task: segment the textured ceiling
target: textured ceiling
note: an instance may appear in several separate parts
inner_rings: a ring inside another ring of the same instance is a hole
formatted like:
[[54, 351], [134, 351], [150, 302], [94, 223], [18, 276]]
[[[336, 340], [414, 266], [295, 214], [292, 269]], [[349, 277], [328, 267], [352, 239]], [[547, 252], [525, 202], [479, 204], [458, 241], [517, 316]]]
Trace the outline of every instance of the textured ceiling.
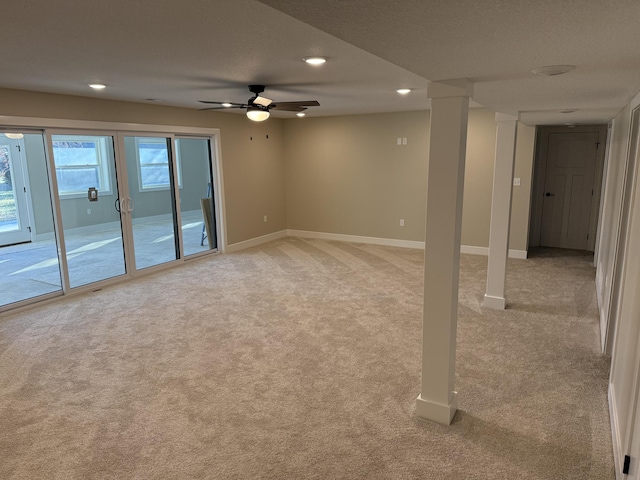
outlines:
[[[474, 100], [499, 112], [519, 114], [526, 123], [603, 122], [615, 115], [640, 89], [640, 3], [636, 0], [428, 0], [400, 0], [392, 2], [377, 0], [304, 0], [264, 0], [263, 2], [318, 28], [432, 81], [465, 78], [475, 83]], [[539, 77], [529, 73], [534, 67], [555, 64], [577, 65], [575, 70], [563, 76]], [[578, 109], [574, 114], [560, 114], [559, 110]]]
[[[495, 110], [519, 115], [529, 124], [599, 122], [610, 120], [640, 89], [640, 3], [636, 0], [536, 0], [429, 0], [302, 0], [226, 0], [190, 1], [112, 0], [105, 2], [33, 0], [28, 2], [5, 2], [2, 10], [5, 21], [0, 32], [0, 87], [148, 102], [152, 98], [163, 104], [199, 108], [198, 100], [245, 102], [250, 95], [245, 85], [258, 82], [268, 85], [264, 95], [277, 101], [318, 100], [322, 106], [308, 109], [309, 116], [427, 109], [426, 87], [429, 80], [468, 78], [475, 83], [474, 100]], [[537, 77], [530, 73], [531, 68], [549, 64], [574, 64], [578, 68], [562, 77]], [[326, 55], [330, 60], [324, 67], [312, 68], [300, 60], [307, 55]], [[89, 90], [86, 83], [103, 82], [109, 87], [99, 94]], [[394, 90], [402, 86], [416, 89], [407, 97], [400, 97]], [[559, 110], [578, 109], [574, 114], [559, 114]]]

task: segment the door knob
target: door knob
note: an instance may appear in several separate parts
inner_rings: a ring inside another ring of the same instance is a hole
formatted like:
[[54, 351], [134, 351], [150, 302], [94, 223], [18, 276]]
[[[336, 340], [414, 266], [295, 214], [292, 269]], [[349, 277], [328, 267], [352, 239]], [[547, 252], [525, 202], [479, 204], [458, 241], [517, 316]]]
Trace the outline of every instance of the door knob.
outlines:
[[546, 197], [555, 196], [555, 195], [549, 192], [546, 192], [545, 195]]

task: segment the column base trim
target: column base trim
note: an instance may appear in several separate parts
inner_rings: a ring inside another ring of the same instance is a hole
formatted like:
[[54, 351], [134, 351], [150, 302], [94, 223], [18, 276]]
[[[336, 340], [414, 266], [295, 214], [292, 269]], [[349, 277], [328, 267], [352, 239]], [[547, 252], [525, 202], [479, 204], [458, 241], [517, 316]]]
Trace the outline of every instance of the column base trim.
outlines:
[[453, 392], [449, 404], [445, 405], [436, 403], [423, 399], [420, 394], [416, 400], [416, 412], [419, 417], [423, 418], [445, 425], [450, 425], [454, 417], [457, 410], [457, 392]]
[[491, 296], [485, 293], [483, 305], [486, 307], [498, 310], [504, 310], [506, 306], [506, 301], [504, 297], [499, 297]]

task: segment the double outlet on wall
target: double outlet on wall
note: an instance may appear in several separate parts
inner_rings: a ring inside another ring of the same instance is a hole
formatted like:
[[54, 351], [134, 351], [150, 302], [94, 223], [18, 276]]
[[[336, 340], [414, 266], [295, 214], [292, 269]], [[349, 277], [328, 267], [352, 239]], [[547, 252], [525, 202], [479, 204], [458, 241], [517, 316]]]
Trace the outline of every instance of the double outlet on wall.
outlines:
[[402, 145], [407, 145], [407, 138], [405, 137], [397, 137], [397, 145], [401, 146]]

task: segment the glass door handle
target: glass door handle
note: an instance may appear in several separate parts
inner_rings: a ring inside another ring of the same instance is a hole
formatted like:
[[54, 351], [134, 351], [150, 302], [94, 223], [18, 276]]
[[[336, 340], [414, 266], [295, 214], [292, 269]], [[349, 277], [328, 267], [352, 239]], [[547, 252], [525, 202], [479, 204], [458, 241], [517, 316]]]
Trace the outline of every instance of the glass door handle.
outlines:
[[135, 207], [134, 203], [131, 197], [127, 197], [127, 202], [128, 206], [127, 211], [129, 213], [133, 212], [133, 211]]

